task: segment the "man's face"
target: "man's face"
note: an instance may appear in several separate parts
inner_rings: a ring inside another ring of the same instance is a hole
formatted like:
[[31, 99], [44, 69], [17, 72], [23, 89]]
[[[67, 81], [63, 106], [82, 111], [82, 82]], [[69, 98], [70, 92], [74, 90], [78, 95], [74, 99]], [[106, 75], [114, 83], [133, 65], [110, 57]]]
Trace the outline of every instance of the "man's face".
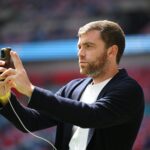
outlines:
[[93, 77], [95, 77], [101, 74], [106, 66], [108, 62], [107, 55], [107, 49], [105, 47], [105, 43], [101, 40], [99, 31], [95, 30], [93, 30], [88, 32], [84, 34], [83, 34], [79, 37], [78, 44], [78, 51], [79, 63], [80, 73], [86, 75]]

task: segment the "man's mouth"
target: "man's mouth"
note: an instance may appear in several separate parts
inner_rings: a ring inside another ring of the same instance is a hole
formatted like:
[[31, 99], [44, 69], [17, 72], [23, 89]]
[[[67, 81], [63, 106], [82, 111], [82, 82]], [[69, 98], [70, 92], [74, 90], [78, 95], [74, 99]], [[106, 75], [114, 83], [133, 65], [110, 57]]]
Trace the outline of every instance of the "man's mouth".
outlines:
[[79, 61], [80, 64], [84, 64], [88, 62], [85, 61]]

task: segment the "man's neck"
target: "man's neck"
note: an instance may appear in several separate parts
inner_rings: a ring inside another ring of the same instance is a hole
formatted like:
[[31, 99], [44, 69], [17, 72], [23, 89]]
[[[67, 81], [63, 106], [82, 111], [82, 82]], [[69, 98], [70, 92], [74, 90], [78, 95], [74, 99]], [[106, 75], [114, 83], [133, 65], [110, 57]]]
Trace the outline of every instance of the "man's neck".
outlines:
[[113, 78], [119, 71], [119, 69], [117, 68], [112, 68], [108, 71], [104, 71], [99, 74], [99, 75], [91, 77], [93, 78], [93, 84], [96, 84], [108, 79]]

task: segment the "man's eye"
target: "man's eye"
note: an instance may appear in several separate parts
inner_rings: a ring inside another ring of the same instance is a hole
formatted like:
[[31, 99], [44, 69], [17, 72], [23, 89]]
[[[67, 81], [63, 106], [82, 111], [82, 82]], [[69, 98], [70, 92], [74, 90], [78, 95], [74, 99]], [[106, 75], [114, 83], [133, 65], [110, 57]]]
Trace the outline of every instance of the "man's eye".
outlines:
[[78, 46], [78, 48], [77, 46], [78, 51], [82, 48]]
[[86, 45], [87, 48], [92, 47], [90, 45]]

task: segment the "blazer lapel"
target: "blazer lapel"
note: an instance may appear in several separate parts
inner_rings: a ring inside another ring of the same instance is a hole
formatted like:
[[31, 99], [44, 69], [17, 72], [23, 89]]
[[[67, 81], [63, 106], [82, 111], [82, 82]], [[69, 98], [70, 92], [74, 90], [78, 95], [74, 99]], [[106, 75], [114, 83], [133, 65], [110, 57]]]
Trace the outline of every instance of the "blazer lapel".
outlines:
[[79, 84], [77, 88], [76, 86], [76, 88], [73, 92], [71, 97], [73, 98], [71, 99], [80, 100], [80, 98], [83, 92], [86, 87], [92, 80], [91, 78], [89, 78], [85, 79], [80, 85]]
[[[84, 90], [87, 86], [92, 80], [91, 78], [88, 78], [85, 80], [73, 91], [72, 96], [73, 99], [80, 100], [80, 98]], [[93, 135], [95, 128], [94, 130], [93, 128], [89, 130], [88, 138], [87, 142], [87, 146], [88, 145]]]
[[[86, 79], [76, 87], [73, 91], [71, 95], [71, 98], [74, 100], [80, 100], [81, 95], [86, 87], [92, 80], [91, 78], [88, 78]], [[65, 123], [64, 129], [64, 133], [66, 133], [63, 135], [67, 137], [64, 137], [64, 138], [66, 142], [63, 143], [66, 143], [66, 145], [69, 145], [69, 142], [72, 136], [72, 129], [73, 125], [68, 123]], [[70, 93], [72, 90], [71, 88], [69, 93], [68, 91], [67, 95], [70, 95]]]

